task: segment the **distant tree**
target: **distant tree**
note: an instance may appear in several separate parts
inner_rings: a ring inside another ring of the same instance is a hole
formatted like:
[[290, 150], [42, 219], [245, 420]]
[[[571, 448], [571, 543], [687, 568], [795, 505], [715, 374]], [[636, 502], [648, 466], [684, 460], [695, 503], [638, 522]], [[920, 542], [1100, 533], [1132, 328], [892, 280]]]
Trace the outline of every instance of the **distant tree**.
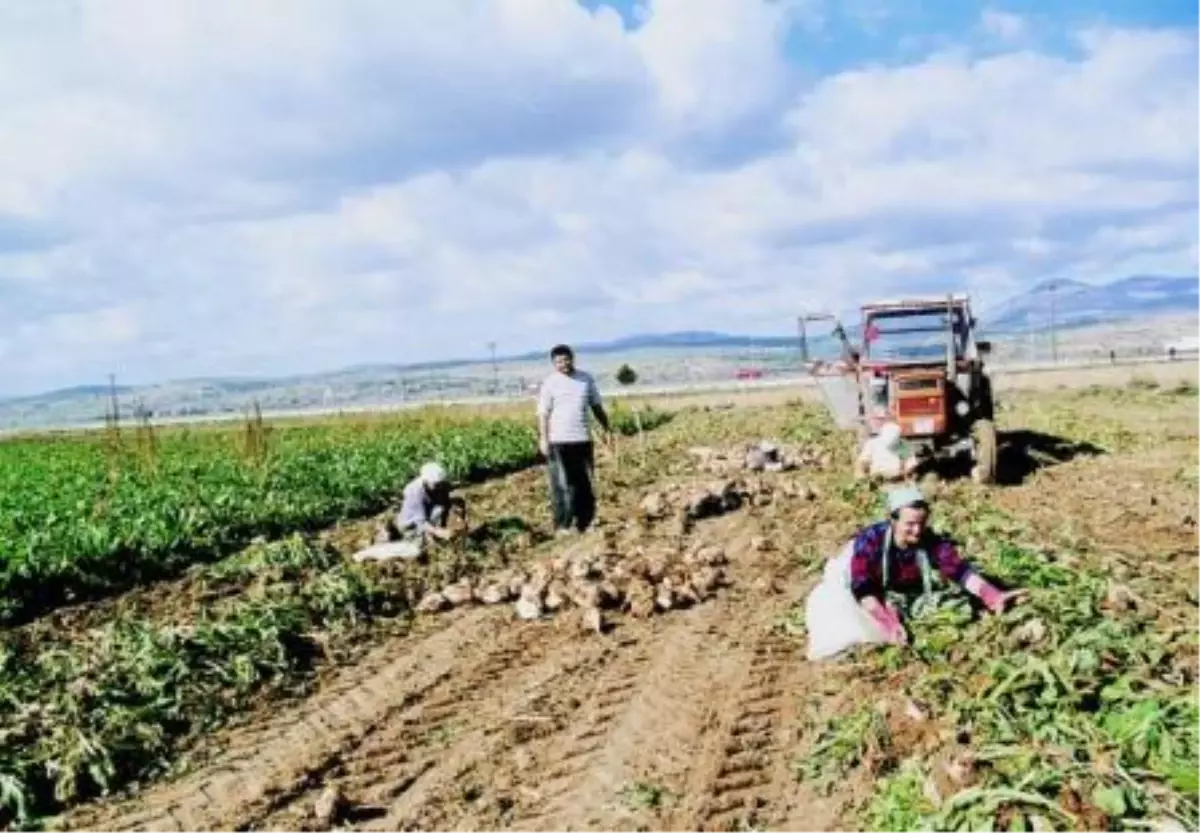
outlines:
[[616, 380], [622, 385], [632, 385], [637, 381], [638, 375], [634, 369], [627, 364], [622, 364], [616, 373]]

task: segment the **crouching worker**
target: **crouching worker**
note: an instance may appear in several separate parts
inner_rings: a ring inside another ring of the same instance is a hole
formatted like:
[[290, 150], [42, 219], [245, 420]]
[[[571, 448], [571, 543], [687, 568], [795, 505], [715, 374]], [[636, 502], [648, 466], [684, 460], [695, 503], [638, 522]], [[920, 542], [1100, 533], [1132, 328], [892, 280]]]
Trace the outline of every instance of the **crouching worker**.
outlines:
[[441, 465], [430, 461], [422, 467], [418, 475], [404, 487], [402, 505], [390, 524], [378, 532], [375, 545], [355, 554], [355, 561], [388, 560], [395, 558], [414, 559], [423, 555], [429, 542], [434, 540], [447, 541], [453, 536], [447, 525], [451, 511], [456, 507], [466, 519], [466, 502], [460, 497], [454, 496], [445, 471]]
[[401, 535], [417, 536], [424, 543], [430, 539], [447, 540], [452, 536], [447, 524], [451, 510], [457, 508], [465, 515], [465, 501], [460, 496], [454, 496], [445, 471], [441, 465], [431, 462], [424, 465], [417, 476], [404, 487], [402, 507], [395, 519], [395, 526]]
[[838, 555], [826, 564], [822, 581], [811, 593], [806, 604], [806, 625], [809, 636], [808, 659], [815, 660], [832, 656], [854, 645], [876, 643], [906, 644], [907, 636], [899, 611], [885, 599], [888, 592], [906, 595], [931, 592], [936, 573], [943, 580], [956, 583], [981, 600], [990, 611], [997, 614], [1024, 595], [1024, 591], [1004, 592], [982, 578], [960, 554], [952, 541], [928, 529], [930, 507], [917, 487], [901, 487], [890, 492], [887, 499], [888, 519], [862, 528]]
[[864, 442], [855, 463], [855, 475], [858, 480], [869, 477], [892, 482], [906, 479], [914, 475], [919, 466], [919, 461], [914, 455], [910, 446], [902, 439], [900, 426], [894, 422], [888, 422], [883, 425], [877, 435]]

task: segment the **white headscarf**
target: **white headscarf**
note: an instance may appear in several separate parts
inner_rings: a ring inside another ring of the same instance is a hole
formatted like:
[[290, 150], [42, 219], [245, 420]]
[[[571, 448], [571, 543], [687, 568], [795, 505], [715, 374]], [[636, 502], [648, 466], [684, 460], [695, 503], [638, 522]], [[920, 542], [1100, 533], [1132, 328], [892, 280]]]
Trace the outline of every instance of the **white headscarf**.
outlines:
[[430, 488], [435, 487], [446, 481], [446, 473], [442, 466], [434, 462], [429, 462], [422, 466], [420, 473], [421, 480]]

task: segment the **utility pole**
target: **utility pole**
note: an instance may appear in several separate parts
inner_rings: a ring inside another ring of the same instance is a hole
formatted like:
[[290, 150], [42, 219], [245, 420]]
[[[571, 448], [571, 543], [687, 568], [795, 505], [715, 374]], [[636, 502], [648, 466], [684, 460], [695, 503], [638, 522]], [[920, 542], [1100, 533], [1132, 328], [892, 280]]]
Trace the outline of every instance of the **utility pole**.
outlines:
[[801, 363], [806, 365], [809, 359], [807, 347], [807, 343], [806, 324], [805, 317], [802, 315], [798, 317], [798, 329], [800, 344], [800, 355]]
[[109, 373], [110, 391], [110, 401], [112, 424], [115, 429], [119, 429], [120, 418], [119, 407], [115, 382], [115, 374]]
[[497, 343], [494, 341], [489, 341], [487, 345], [490, 352], [492, 372], [491, 395], [496, 396], [498, 392], [498, 366], [496, 358], [496, 349]]

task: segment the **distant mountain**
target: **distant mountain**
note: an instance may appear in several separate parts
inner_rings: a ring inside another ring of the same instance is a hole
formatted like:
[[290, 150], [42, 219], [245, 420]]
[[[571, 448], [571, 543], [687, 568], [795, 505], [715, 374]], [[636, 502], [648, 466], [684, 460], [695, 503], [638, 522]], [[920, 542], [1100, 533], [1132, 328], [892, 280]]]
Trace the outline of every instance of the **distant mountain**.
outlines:
[[72, 399], [98, 399], [107, 400], [114, 391], [119, 396], [125, 396], [135, 392], [136, 388], [129, 386], [123, 386], [119, 385], [114, 388], [108, 385], [77, 385], [48, 392], [16, 397], [0, 398], [0, 402], [11, 404], [35, 403], [47, 400]]
[[[575, 352], [593, 355], [651, 349], [718, 347], [736, 348], [743, 347], [795, 347], [798, 339], [794, 336], [752, 336], [731, 334], [714, 331], [679, 331], [654, 334], [637, 334], [603, 342], [588, 342], [572, 345]], [[546, 356], [546, 351], [534, 351], [511, 358], [525, 360]]]
[[1200, 277], [1135, 276], [1104, 285], [1095, 285], [1068, 279], [1045, 281], [1023, 294], [979, 314], [982, 329], [991, 334], [1015, 334], [1048, 327], [1052, 311], [1057, 327], [1076, 327], [1167, 314], [1196, 314], [1200, 308]]

